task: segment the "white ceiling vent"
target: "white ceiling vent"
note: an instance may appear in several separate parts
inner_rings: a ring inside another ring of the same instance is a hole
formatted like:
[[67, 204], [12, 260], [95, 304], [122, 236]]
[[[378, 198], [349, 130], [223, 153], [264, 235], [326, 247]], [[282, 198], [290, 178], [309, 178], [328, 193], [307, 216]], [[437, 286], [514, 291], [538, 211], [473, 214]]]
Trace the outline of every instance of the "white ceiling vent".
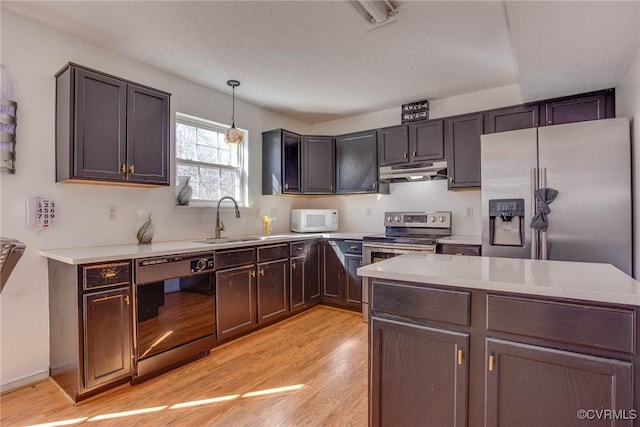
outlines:
[[397, 9], [390, 0], [347, 0], [352, 6], [366, 21], [375, 26], [387, 23], [391, 18], [397, 14]]

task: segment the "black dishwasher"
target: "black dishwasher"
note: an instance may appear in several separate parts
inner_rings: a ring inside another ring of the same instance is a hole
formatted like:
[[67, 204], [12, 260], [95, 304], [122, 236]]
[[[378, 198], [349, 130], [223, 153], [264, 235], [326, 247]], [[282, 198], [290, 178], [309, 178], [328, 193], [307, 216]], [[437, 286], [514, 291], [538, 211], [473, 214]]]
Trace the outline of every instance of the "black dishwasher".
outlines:
[[215, 328], [215, 289], [214, 256], [211, 252], [194, 254], [174, 255], [136, 260], [135, 277], [136, 319], [136, 376], [139, 381], [188, 361], [207, 354], [216, 343]]

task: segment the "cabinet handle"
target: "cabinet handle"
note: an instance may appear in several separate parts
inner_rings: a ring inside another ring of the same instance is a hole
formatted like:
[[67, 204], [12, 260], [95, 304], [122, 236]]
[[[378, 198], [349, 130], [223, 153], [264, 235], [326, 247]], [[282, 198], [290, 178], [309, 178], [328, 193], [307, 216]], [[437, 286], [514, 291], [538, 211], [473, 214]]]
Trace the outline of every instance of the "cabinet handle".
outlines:
[[285, 190], [288, 190], [289, 188], [288, 183], [285, 183]]
[[120, 172], [124, 174], [126, 174], [126, 164], [122, 163], [124, 164], [121, 164], [120, 168]]
[[494, 369], [495, 359], [493, 355], [490, 355], [489, 358], [488, 363], [488, 367], [489, 371], [493, 371]]
[[376, 181], [372, 182], [372, 186], [370, 187], [375, 188], [376, 182], [374, 182]]
[[294, 269], [296, 269], [296, 264], [294, 263], [296, 262], [292, 263], [292, 269], [296, 270]]
[[458, 365], [462, 365], [463, 363], [463, 352], [460, 348], [457, 353], [457, 363]]
[[130, 300], [129, 295], [126, 295], [124, 300], [125, 300], [126, 305], [129, 305], [130, 304]]
[[450, 176], [449, 179], [450, 183], [454, 183], [454, 179], [453, 176]]
[[403, 154], [404, 158], [407, 158], [407, 152], [404, 152]]
[[334, 185], [330, 184], [330, 191], [333, 191], [333, 186]]
[[[120, 298], [121, 296], [121, 294], [117, 294], [119, 295], [115, 295], [99, 298], [95, 299], [91, 302], [95, 303], [113, 299], [116, 298]], [[127, 299], [127, 305], [128, 303], [128, 296], [126, 297]]]
[[255, 270], [252, 270], [250, 273], [251, 277], [255, 278], [256, 276]]
[[264, 269], [260, 269], [260, 276], [264, 276]]
[[416, 151], [413, 151], [412, 153], [412, 157], [416, 157], [416, 153], [417, 155]]
[[105, 268], [105, 269], [101, 271], [101, 277], [104, 279], [110, 279], [116, 277], [116, 270], [113, 268]]
[[129, 168], [129, 173], [131, 174], [135, 174], [135, 167], [134, 165], [130, 165]]
[[460, 256], [461, 255], [465, 255], [463, 253], [459, 252], [454, 255], [456, 255]]

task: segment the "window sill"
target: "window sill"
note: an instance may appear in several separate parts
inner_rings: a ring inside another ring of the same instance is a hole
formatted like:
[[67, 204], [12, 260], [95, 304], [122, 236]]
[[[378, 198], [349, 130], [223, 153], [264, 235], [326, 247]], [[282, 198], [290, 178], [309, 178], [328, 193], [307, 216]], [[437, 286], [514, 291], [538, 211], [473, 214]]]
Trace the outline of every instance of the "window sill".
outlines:
[[[188, 205], [175, 205], [175, 207], [180, 209], [197, 208], [217, 208], [218, 202], [216, 201], [197, 201], [191, 200]], [[230, 210], [229, 211], [235, 210], [232, 204], [229, 200], [226, 200], [221, 205], [219, 210], [224, 211]], [[243, 206], [238, 204], [240, 212], [241, 211], [250, 209], [251, 208]]]

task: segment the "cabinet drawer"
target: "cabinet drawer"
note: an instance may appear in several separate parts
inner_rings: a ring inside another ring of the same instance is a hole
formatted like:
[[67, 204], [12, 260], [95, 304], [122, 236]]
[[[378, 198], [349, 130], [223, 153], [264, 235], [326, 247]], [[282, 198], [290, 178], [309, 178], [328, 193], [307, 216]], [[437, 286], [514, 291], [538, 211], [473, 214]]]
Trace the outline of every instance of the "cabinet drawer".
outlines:
[[349, 240], [345, 240], [340, 243], [341, 248], [344, 253], [357, 254], [362, 254], [362, 243], [361, 241]]
[[470, 293], [452, 290], [448, 290], [426, 287], [375, 281], [372, 284], [372, 292], [371, 309], [375, 311], [424, 320], [440, 322], [463, 326], [470, 326]]
[[635, 312], [629, 309], [601, 307], [587, 305], [492, 295], [487, 295], [487, 331], [501, 332], [565, 343], [635, 354]]
[[290, 256], [292, 257], [305, 256], [306, 254], [306, 243], [304, 242], [296, 242], [290, 244]]
[[131, 281], [131, 263], [128, 261], [105, 264], [98, 264], [82, 266], [82, 277], [83, 289], [92, 289], [118, 285], [128, 285]]
[[464, 245], [444, 244], [440, 244], [441, 254], [459, 255], [480, 256], [481, 254], [481, 246], [475, 245]]
[[289, 257], [289, 244], [281, 244], [277, 245], [257, 247], [257, 256], [258, 262], [262, 262], [267, 261], [280, 259]]
[[254, 248], [243, 248], [241, 249], [235, 249], [215, 252], [215, 265], [217, 270], [225, 268], [255, 263]]

